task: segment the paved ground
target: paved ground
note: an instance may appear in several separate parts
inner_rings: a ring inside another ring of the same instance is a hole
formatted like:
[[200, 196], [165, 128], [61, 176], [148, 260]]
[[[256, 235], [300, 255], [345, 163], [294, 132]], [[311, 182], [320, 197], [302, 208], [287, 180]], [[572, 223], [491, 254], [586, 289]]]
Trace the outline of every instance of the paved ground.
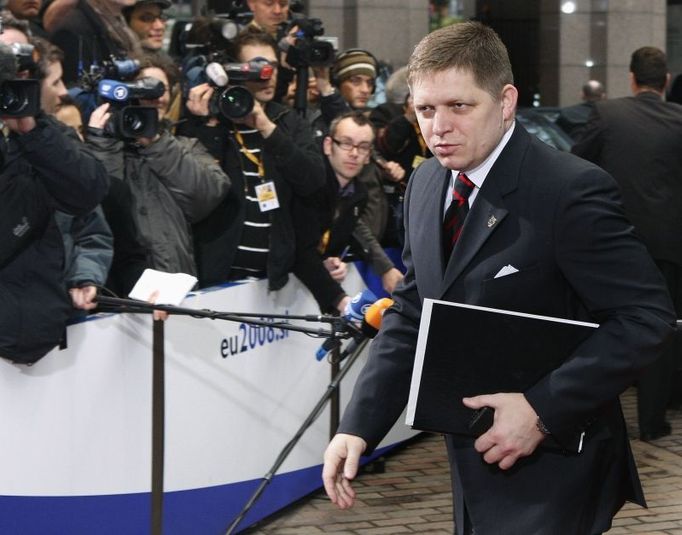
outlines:
[[[364, 473], [356, 480], [355, 487], [359, 495], [358, 503], [352, 510], [340, 511], [332, 507], [322, 492], [315, 493], [281, 513], [244, 532], [249, 535], [312, 535], [333, 533], [339, 535], [392, 535], [397, 534], [452, 535], [452, 511], [447, 459], [442, 437], [425, 434], [412, 440], [407, 446], [387, 457], [384, 473]], [[639, 441], [635, 412], [635, 393], [631, 390], [623, 395], [623, 404], [633, 447], [649, 506], [649, 510], [627, 504], [617, 516], [608, 535], [629, 534], [682, 534], [682, 411], [669, 412], [669, 417], [674, 429], [673, 435], [651, 443]]]

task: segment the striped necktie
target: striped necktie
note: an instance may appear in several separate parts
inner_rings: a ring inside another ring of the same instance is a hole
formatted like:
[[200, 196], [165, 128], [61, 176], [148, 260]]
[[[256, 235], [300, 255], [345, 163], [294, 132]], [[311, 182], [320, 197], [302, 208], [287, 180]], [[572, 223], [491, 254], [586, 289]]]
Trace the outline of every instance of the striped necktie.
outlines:
[[443, 224], [443, 244], [444, 256], [446, 263], [461, 232], [464, 221], [469, 209], [468, 199], [475, 186], [464, 173], [460, 172], [457, 176], [452, 193], [452, 201], [445, 213]]

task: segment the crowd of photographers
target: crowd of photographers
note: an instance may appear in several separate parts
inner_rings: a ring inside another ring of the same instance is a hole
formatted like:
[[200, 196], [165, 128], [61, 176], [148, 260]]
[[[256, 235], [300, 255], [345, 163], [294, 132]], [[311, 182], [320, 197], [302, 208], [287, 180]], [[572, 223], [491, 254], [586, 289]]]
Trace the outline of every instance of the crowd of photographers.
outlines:
[[0, 185], [4, 207], [0, 225], [5, 233], [0, 254], [0, 356], [19, 362], [34, 362], [58, 343], [68, 317], [95, 308], [97, 292], [126, 296], [144, 268], [197, 275], [199, 288], [250, 277], [267, 279], [270, 291], [282, 289], [292, 272], [309, 288], [323, 312], [342, 313], [351, 299], [342, 288], [350, 259], [365, 259], [390, 294], [403, 275], [384, 249], [401, 246], [401, 197], [412, 169], [428, 156], [409, 100], [404, 69], [397, 70], [387, 82], [387, 102], [369, 109], [380, 66], [371, 52], [359, 49], [337, 51], [323, 39], [321, 21], [297, 14], [287, 0], [250, 0], [231, 3], [227, 14], [199, 17], [184, 24], [173, 53], [163, 48], [168, 0], [53, 0], [44, 6], [37, 0], [9, 0], [3, 13], [0, 43], [0, 117], [3, 126]]

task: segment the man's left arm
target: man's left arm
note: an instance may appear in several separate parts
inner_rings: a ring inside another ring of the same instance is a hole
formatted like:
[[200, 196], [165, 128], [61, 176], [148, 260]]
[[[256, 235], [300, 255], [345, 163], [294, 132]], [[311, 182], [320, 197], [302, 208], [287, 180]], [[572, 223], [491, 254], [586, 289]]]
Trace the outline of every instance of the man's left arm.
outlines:
[[510, 468], [517, 459], [533, 452], [548, 431], [561, 444], [568, 444], [581, 433], [601, 408], [613, 401], [636, 379], [640, 371], [656, 359], [674, 332], [675, 314], [664, 281], [644, 246], [634, 234], [632, 226], [623, 213], [618, 187], [613, 179], [599, 170], [595, 169], [574, 180], [567, 181], [555, 211], [554, 253], [559, 270], [577, 297], [600, 326], [573, 354], [565, 363], [522, 394], [498, 394], [465, 400], [470, 409], [489, 405], [496, 410], [494, 426], [477, 440], [476, 447], [489, 463], [500, 463], [501, 468]]
[[559, 439], [568, 439], [603, 405], [616, 399], [638, 376], [641, 370], [656, 360], [673, 335], [676, 319], [672, 303], [663, 278], [642, 242], [635, 236], [633, 227], [624, 215], [620, 193], [614, 179], [600, 171], [596, 170], [565, 186], [568, 194], [562, 196], [556, 218], [557, 223], [554, 244], [557, 263], [563, 275], [591, 315], [600, 326], [590, 338], [580, 345], [569, 360], [525, 393], [528, 400], [537, 411], [547, 428]]
[[103, 165], [79, 142], [69, 136], [53, 119], [42, 115], [36, 118], [36, 127], [16, 138], [26, 158], [38, 173], [45, 187], [55, 201], [58, 208], [70, 214], [81, 215], [93, 210], [106, 194], [109, 186], [109, 178]]

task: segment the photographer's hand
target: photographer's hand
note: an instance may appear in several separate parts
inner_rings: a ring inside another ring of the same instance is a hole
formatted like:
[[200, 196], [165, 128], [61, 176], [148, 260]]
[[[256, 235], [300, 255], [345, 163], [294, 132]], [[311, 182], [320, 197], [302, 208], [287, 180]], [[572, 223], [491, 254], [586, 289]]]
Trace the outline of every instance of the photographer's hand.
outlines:
[[268, 138], [276, 128], [276, 124], [272, 122], [266, 114], [264, 109], [260, 102], [255, 100], [252, 112], [240, 120], [234, 120], [234, 122], [245, 124], [250, 127], [258, 130], [264, 139]]
[[334, 88], [330, 81], [330, 76], [329, 67], [313, 67], [312, 69], [316, 80], [317, 88], [319, 92], [322, 97], [328, 96], [334, 93]]
[[34, 129], [36, 125], [35, 117], [30, 117], [15, 118], [13, 117], [2, 117], [2, 120], [6, 126], [9, 130], [18, 134], [24, 134]]
[[110, 103], [106, 103], [97, 107], [91, 114], [88, 122], [88, 126], [92, 128], [104, 129], [106, 124], [111, 117], [111, 113], [108, 111], [110, 107]]
[[97, 307], [97, 304], [94, 300], [97, 294], [97, 287], [93, 285], [89, 285], [81, 287], [70, 288], [69, 293], [71, 297], [73, 306], [78, 309], [85, 310], [91, 310]]
[[214, 89], [207, 83], [202, 83], [190, 89], [186, 105], [187, 108], [193, 115], [206, 117], [210, 115], [209, 103], [214, 93]]

